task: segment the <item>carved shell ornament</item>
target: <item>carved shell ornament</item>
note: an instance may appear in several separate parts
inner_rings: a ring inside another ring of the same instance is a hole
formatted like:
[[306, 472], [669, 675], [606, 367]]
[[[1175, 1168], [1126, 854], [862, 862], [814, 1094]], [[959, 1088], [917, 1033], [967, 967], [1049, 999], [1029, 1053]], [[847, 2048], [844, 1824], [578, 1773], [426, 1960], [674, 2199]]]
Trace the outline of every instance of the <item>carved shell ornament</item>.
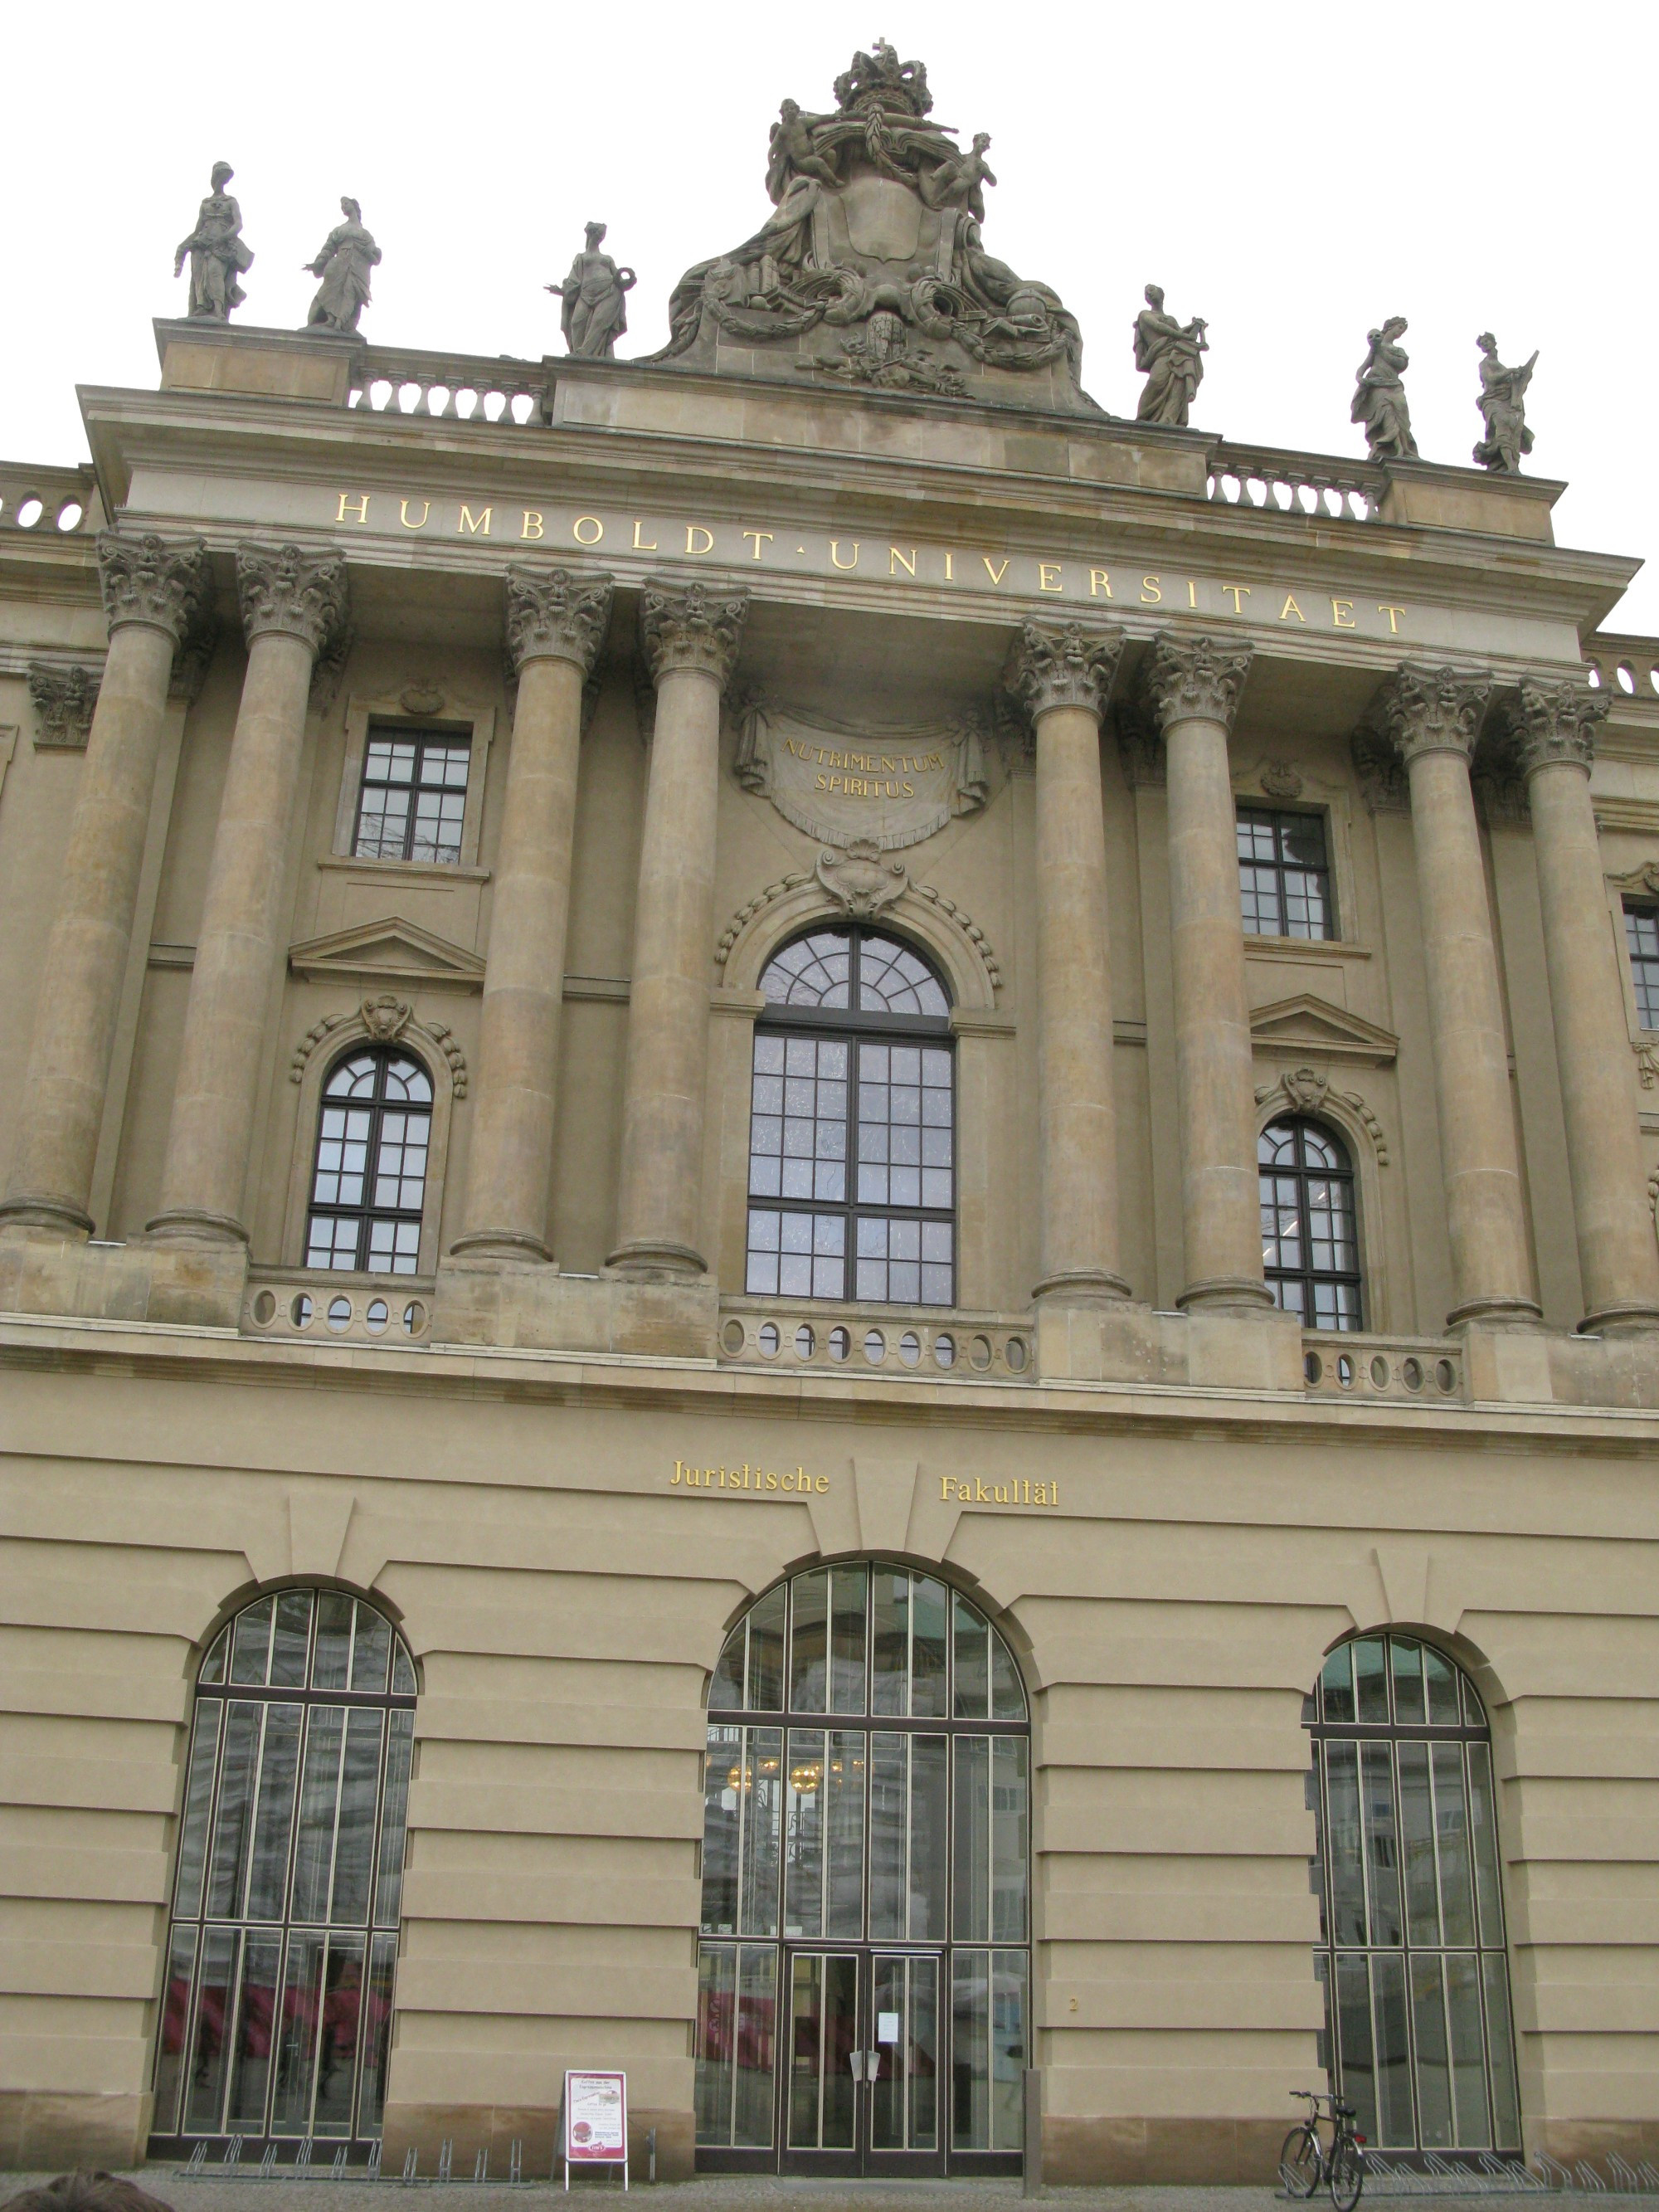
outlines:
[[1259, 1107], [1279, 1102], [1296, 1113], [1317, 1114], [1334, 1103], [1346, 1109], [1367, 1133], [1378, 1165], [1388, 1166], [1389, 1156], [1385, 1133], [1376, 1114], [1358, 1092], [1336, 1090], [1328, 1079], [1306, 1066], [1282, 1074], [1275, 1084], [1257, 1089], [1255, 1095]]

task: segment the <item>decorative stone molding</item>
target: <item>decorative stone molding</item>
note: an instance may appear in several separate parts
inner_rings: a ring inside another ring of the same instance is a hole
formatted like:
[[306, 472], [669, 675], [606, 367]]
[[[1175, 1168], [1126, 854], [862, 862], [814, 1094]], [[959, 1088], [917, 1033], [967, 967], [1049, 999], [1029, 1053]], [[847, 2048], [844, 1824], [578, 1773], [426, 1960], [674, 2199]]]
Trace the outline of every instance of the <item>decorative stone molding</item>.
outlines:
[[438, 685], [428, 681], [416, 681], [406, 685], [399, 695], [398, 703], [405, 713], [414, 717], [424, 718], [441, 714], [447, 702], [445, 693]]
[[1647, 1182], [1650, 1208], [1655, 1217], [1656, 1228], [1659, 1228], [1659, 1170], [1655, 1170]]
[[289, 1060], [289, 1081], [297, 1085], [302, 1083], [308, 1063], [319, 1045], [355, 1028], [367, 1038], [379, 1043], [392, 1043], [412, 1028], [447, 1064], [449, 1069], [453, 1095], [459, 1099], [467, 1094], [468, 1073], [464, 1054], [447, 1025], [439, 1023], [416, 1023], [412, 1006], [392, 994], [382, 994], [376, 999], [365, 999], [356, 1011], [333, 1013], [313, 1026], [300, 1041]]
[[1167, 785], [1167, 757], [1161, 733], [1144, 700], [1118, 702], [1112, 712], [1121, 770], [1127, 785], [1132, 790], [1139, 788], [1164, 788]]
[[1231, 728], [1253, 655], [1249, 648], [1237, 649], [1212, 636], [1163, 632], [1158, 635], [1141, 672], [1141, 698], [1160, 732], [1182, 720], [1203, 719]]
[[337, 553], [312, 553], [295, 544], [273, 547], [247, 543], [238, 548], [236, 557], [238, 592], [244, 632], [250, 645], [260, 635], [274, 632], [296, 636], [305, 642], [319, 665], [342, 647], [347, 630], [348, 603], [344, 559]]
[[1344, 1108], [1369, 1137], [1378, 1166], [1389, 1165], [1389, 1157], [1385, 1133], [1374, 1112], [1358, 1092], [1335, 1090], [1328, 1079], [1311, 1068], [1304, 1066], [1281, 1075], [1276, 1084], [1255, 1090], [1256, 1105], [1263, 1108], [1280, 1100], [1292, 1111], [1305, 1114], [1328, 1112], [1334, 1108]]
[[933, 905], [947, 916], [972, 944], [994, 990], [1000, 986], [1002, 979], [999, 963], [982, 931], [963, 908], [932, 885], [915, 884], [909, 887], [914, 896]]
[[1354, 731], [1350, 740], [1351, 757], [1364, 805], [1371, 816], [1410, 816], [1409, 788], [1402, 765], [1391, 743], [1376, 726], [1365, 722]]
[[793, 873], [766, 887], [734, 912], [715, 947], [715, 963], [724, 978], [727, 961], [740, 933], [750, 920], [784, 896], [815, 880], [806, 872]]
[[100, 585], [106, 623], [111, 632], [125, 624], [136, 623], [161, 629], [172, 637], [176, 649], [192, 633], [211, 626], [214, 589], [210, 562], [204, 540], [197, 538], [171, 543], [153, 533], [134, 538], [104, 530], [97, 539]]
[[1594, 762], [1597, 726], [1607, 718], [1611, 702], [1607, 694], [1593, 692], [1585, 683], [1546, 681], [1528, 678], [1521, 681], [1518, 704], [1510, 718], [1522, 773], [1527, 778], [1549, 765], [1565, 763], [1589, 770]]
[[690, 671], [712, 676], [724, 693], [734, 673], [750, 599], [746, 590], [716, 592], [696, 582], [678, 590], [648, 579], [643, 586], [640, 614], [640, 635], [646, 661], [653, 684], [659, 684], [666, 674]]
[[855, 840], [843, 850], [823, 849], [817, 859], [816, 872], [818, 882], [850, 917], [871, 921], [900, 898], [908, 887], [908, 870], [902, 860], [884, 860], [881, 847], [871, 839]]
[[1632, 1042], [1632, 1049], [1636, 1056], [1641, 1088], [1651, 1091], [1659, 1082], [1659, 1042], [1651, 1036], [1644, 1036]]
[[87, 666], [31, 662], [27, 673], [28, 690], [38, 717], [35, 750], [85, 750], [100, 685], [100, 674]]
[[1264, 793], [1270, 797], [1292, 801], [1301, 796], [1304, 787], [1304, 781], [1299, 771], [1290, 763], [1283, 759], [1273, 758], [1262, 761], [1258, 772], [1258, 781]]
[[[983, 931], [958, 903], [932, 885], [908, 881], [902, 863], [888, 862], [886, 866], [904, 878], [894, 897], [883, 900], [877, 911], [896, 910], [909, 901], [922, 902], [946, 919], [959, 939], [965, 939], [994, 994], [1003, 981], [999, 962]], [[834, 884], [822, 875], [799, 872], [787, 876], [762, 890], [736, 911], [724, 930], [715, 949], [716, 966], [724, 982], [732, 953], [750, 921], [780, 902], [820, 885], [849, 913], [853, 912]], [[850, 850], [845, 854], [822, 853], [819, 871], [828, 865], [832, 876], [853, 856]]]
[[1370, 720], [1379, 729], [1407, 765], [1420, 755], [1442, 750], [1457, 752], [1468, 762], [1472, 759], [1492, 691], [1490, 675], [1462, 672], [1449, 666], [1436, 668], [1407, 662], [1401, 665], [1379, 691]]
[[586, 574], [564, 568], [512, 562], [506, 570], [506, 637], [508, 658], [515, 673], [527, 659], [557, 658], [571, 661], [581, 670], [585, 679], [591, 677], [609, 624], [615, 581], [609, 574]]
[[1004, 685], [1034, 724], [1045, 713], [1057, 708], [1079, 708], [1099, 720], [1103, 716], [1123, 648], [1123, 634], [1114, 626], [1089, 629], [1076, 623], [1054, 627], [1028, 620], [1021, 623], [1010, 649], [1004, 672]]
[[1629, 872], [1608, 875], [1606, 880], [1611, 888], [1620, 892], [1659, 897], [1659, 860], [1643, 863]]

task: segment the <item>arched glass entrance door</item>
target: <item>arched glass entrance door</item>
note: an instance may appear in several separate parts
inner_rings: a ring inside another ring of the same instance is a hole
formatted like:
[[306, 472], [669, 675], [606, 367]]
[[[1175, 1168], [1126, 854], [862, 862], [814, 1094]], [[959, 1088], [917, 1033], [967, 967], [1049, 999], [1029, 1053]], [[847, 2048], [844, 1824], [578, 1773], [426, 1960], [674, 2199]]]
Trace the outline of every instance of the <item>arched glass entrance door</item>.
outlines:
[[1021, 2076], [1029, 2061], [1029, 1723], [1024, 1689], [1007, 1645], [979, 1610], [939, 1580], [884, 1563], [854, 1562], [806, 1571], [765, 1593], [730, 1634], [710, 1686], [706, 1770], [697, 2063], [698, 2165], [706, 2170], [780, 2169], [835, 2174], [1015, 2171], [1022, 2143]]

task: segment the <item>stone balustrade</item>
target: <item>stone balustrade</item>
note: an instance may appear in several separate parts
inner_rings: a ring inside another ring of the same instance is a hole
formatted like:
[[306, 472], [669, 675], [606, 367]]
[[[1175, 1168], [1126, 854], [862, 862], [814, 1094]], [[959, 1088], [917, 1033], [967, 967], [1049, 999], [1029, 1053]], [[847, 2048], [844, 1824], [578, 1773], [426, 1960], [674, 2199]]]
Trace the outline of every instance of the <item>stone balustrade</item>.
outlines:
[[349, 1344], [355, 1346], [379, 1342], [396, 1347], [426, 1342], [430, 1334], [433, 1285], [423, 1278], [389, 1278], [371, 1281], [354, 1276], [347, 1283], [323, 1270], [250, 1268], [241, 1316], [241, 1334], [255, 1337]]
[[1432, 1405], [1462, 1399], [1463, 1393], [1462, 1346], [1455, 1340], [1435, 1338], [1387, 1337], [1365, 1334], [1340, 1334], [1304, 1331], [1304, 1372], [1308, 1395], [1322, 1399], [1387, 1400]]
[[544, 421], [549, 378], [541, 363], [484, 359], [400, 349], [366, 347], [353, 362], [349, 404], [355, 409], [475, 422], [539, 424]]
[[1659, 699], [1659, 639], [1627, 635], [1599, 633], [1588, 639], [1582, 648], [1591, 688], [1610, 692], [1616, 706], [1620, 695], [1651, 704]]
[[88, 533], [95, 526], [96, 485], [91, 465], [67, 468], [24, 463], [0, 463], [0, 532], [32, 531], [40, 532]]
[[1387, 481], [1382, 469], [1366, 463], [1319, 459], [1304, 455], [1218, 442], [1206, 455], [1207, 495], [1212, 502], [1260, 507], [1269, 512], [1289, 512], [1366, 520], [1377, 520]]
[[944, 1379], [1026, 1384], [1036, 1381], [1034, 1328], [1025, 1317], [887, 1306], [872, 1307], [744, 1296], [721, 1298], [719, 1357], [723, 1364], [792, 1372], [803, 1369], [881, 1375], [889, 1379]]

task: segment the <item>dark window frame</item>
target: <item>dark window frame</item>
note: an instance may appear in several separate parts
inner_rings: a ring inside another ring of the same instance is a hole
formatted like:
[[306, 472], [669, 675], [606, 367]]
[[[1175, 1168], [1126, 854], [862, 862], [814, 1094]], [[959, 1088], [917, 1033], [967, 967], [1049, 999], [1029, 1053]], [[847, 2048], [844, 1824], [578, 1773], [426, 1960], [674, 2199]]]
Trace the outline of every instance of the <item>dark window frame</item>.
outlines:
[[[319, 1093], [306, 1212], [304, 1266], [307, 1273], [325, 1276], [358, 1273], [388, 1280], [418, 1274], [430, 1176], [431, 1146], [436, 1093], [435, 1079], [422, 1056], [403, 1045], [381, 1046], [362, 1039], [342, 1052], [325, 1072]], [[325, 1133], [325, 1118], [331, 1108], [354, 1109], [368, 1110], [370, 1119], [362, 1203], [353, 1206], [319, 1200], [316, 1194]], [[423, 1152], [421, 1205], [418, 1208], [382, 1206], [374, 1202], [374, 1192], [379, 1172], [385, 1120], [387, 1110], [424, 1116], [428, 1139]], [[319, 1219], [357, 1222], [354, 1267], [348, 1268], [316, 1264], [311, 1259], [313, 1223]], [[391, 1222], [395, 1226], [413, 1223], [416, 1227], [416, 1265], [411, 1267], [375, 1268], [369, 1254], [375, 1222]], [[369, 1099], [331, 1097], [329, 1086], [343, 1067], [364, 1056], [374, 1059], [376, 1066], [375, 1090]], [[426, 1101], [401, 1101], [386, 1097], [386, 1078], [393, 1063], [401, 1060], [414, 1066], [426, 1079], [429, 1094]]]
[[[868, 940], [898, 944], [925, 967], [950, 1005], [950, 989], [936, 962], [910, 939], [897, 933], [858, 924], [830, 924], [822, 920], [793, 934], [768, 957], [766, 969], [793, 944], [823, 934], [848, 938], [850, 948], [847, 1009], [793, 1006], [769, 1003], [757, 1019], [755, 1036], [846, 1041], [848, 1045], [846, 1197], [837, 1200], [757, 1194], [751, 1189], [754, 1056], [751, 1051], [750, 1170], [745, 1176], [744, 1294], [828, 1304], [894, 1306], [903, 1311], [923, 1306], [932, 1314], [956, 1310], [960, 1284], [959, 1159], [956, 1051], [951, 1017], [864, 1012], [857, 1005], [861, 985], [861, 947]], [[859, 1082], [862, 1045], [912, 1042], [945, 1051], [950, 1060], [951, 1205], [948, 1209], [857, 1200]], [[755, 1209], [800, 1216], [836, 1215], [843, 1220], [842, 1288], [839, 1294], [748, 1292], [749, 1221]], [[951, 1297], [948, 1301], [879, 1299], [860, 1296], [857, 1290], [857, 1230], [860, 1218], [948, 1224], [951, 1232]]]
[[[1240, 883], [1241, 914], [1246, 935], [1304, 942], [1336, 942], [1340, 935], [1328, 811], [1321, 808], [1297, 808], [1246, 799], [1236, 801], [1235, 819]], [[1270, 878], [1279, 927], [1270, 932], [1253, 926], [1246, 910], [1246, 870], [1257, 871]], [[1291, 878], [1316, 878], [1323, 907], [1323, 927], [1318, 931], [1291, 924]], [[1318, 866], [1297, 860], [1286, 852], [1286, 840], [1294, 826], [1316, 823], [1324, 859]], [[1273, 856], [1264, 860], [1245, 853], [1237, 833], [1247, 825], [1267, 829], [1273, 839]]]
[[[1626, 899], [1622, 903], [1626, 941], [1638, 1026], [1644, 1033], [1659, 1032], [1659, 906], [1644, 901]], [[1645, 922], [1652, 924], [1656, 948], [1650, 952], [1638, 945], [1638, 930], [1632, 926]]]
[[[1260, 1133], [1258, 1146], [1271, 1130], [1291, 1128], [1296, 1132], [1296, 1156], [1290, 1168], [1258, 1162], [1259, 1184], [1269, 1177], [1291, 1177], [1296, 1182], [1304, 1262], [1298, 1268], [1276, 1266], [1264, 1260], [1264, 1276], [1270, 1288], [1280, 1282], [1300, 1283], [1306, 1300], [1301, 1317], [1303, 1328], [1330, 1334], [1362, 1334], [1366, 1325], [1366, 1297], [1356, 1167], [1345, 1137], [1318, 1115], [1289, 1113], [1274, 1115]], [[1312, 1262], [1312, 1240], [1309, 1233], [1309, 1184], [1317, 1179], [1338, 1184], [1347, 1193], [1347, 1221], [1354, 1256], [1352, 1269], [1316, 1268]], [[1355, 1316], [1352, 1322], [1340, 1320], [1334, 1325], [1316, 1320], [1315, 1285], [1322, 1283], [1351, 1285], [1355, 1292]], [[1305, 1133], [1310, 1130], [1332, 1145], [1343, 1164], [1335, 1168], [1306, 1160]]]
[[[351, 839], [350, 857], [427, 866], [459, 866], [465, 847], [466, 812], [473, 770], [473, 726], [470, 724], [404, 724], [386, 720], [371, 720], [366, 732]], [[466, 779], [459, 787], [461, 807], [453, 853], [416, 856], [417, 796], [422, 789], [453, 792], [456, 787], [447, 783], [423, 785], [421, 772], [429, 751], [461, 750], [466, 756]], [[377, 850], [364, 852], [365, 807], [371, 792], [407, 791], [410, 798], [399, 853], [383, 850], [384, 839], [376, 838]], [[408, 781], [371, 777], [372, 756], [376, 742], [414, 746], [416, 758]]]

